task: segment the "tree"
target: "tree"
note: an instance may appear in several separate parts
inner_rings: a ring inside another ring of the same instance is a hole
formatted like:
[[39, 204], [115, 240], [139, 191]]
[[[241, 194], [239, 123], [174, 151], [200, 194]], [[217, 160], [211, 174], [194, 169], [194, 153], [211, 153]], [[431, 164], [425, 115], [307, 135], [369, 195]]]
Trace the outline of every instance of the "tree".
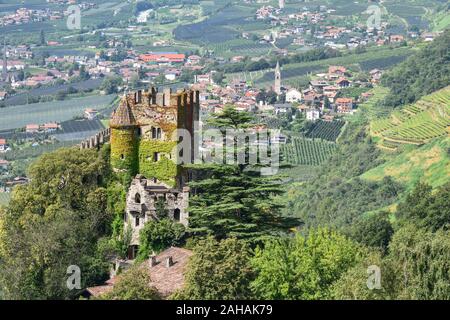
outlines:
[[107, 77], [104, 79], [100, 88], [106, 92], [108, 94], [117, 93], [118, 91], [118, 86], [122, 85], [122, 80], [120, 77], [116, 76], [110, 76], [112, 77]]
[[395, 233], [389, 247], [389, 254], [386, 260], [387, 267], [384, 274], [392, 278], [390, 286], [388, 289], [395, 298], [400, 299], [441, 300], [446, 300], [450, 299], [450, 269], [449, 265], [450, 257], [450, 234], [448, 230], [439, 230], [434, 233], [424, 229], [420, 229], [410, 223]]
[[292, 239], [288, 238], [266, 241], [263, 247], [258, 247], [252, 260], [252, 266], [257, 274], [256, 278], [250, 285], [257, 299], [284, 299], [305, 300], [326, 299], [331, 297], [331, 288], [344, 272], [358, 263], [361, 258], [361, 249], [354, 242], [335, 232], [324, 229], [310, 230], [306, 238], [299, 235]]
[[215, 84], [219, 85], [222, 84], [222, 83], [225, 78], [223, 73], [221, 72], [215, 72], [212, 77]]
[[446, 229], [450, 229], [450, 182], [447, 182], [446, 184], [438, 188], [434, 194], [430, 185], [419, 183], [415, 188], [398, 207], [397, 214], [403, 221], [413, 222], [420, 227], [423, 227], [435, 231], [442, 228]]
[[0, 284], [2, 293], [6, 299], [62, 299], [75, 297], [79, 292], [75, 290], [69, 290], [66, 285], [67, 268], [72, 265], [77, 265], [82, 271], [81, 283], [83, 287], [103, 282], [108, 274], [108, 262], [96, 254], [97, 240], [109, 233], [112, 216], [106, 210], [106, 191], [101, 181], [109, 174], [109, 165], [95, 150], [81, 150], [74, 149], [63, 149], [44, 155], [29, 168], [30, 183], [15, 188], [9, 205], [0, 216]]
[[41, 29], [40, 34], [40, 38], [39, 42], [41, 46], [45, 46], [46, 44], [45, 35], [44, 30]]
[[[282, 205], [273, 197], [283, 193], [279, 178], [261, 175], [261, 169], [249, 164], [237, 164], [210, 163], [198, 165], [188, 166], [196, 172], [196, 179], [189, 184], [195, 193], [190, 199], [190, 231], [200, 235], [212, 235], [219, 239], [230, 237], [244, 238], [253, 241], [257, 241], [264, 236], [286, 230], [290, 227], [298, 225], [298, 220], [285, 218], [281, 214]], [[231, 107], [226, 107], [221, 113], [213, 115], [208, 123], [211, 127], [219, 129], [223, 134], [229, 129], [242, 129], [250, 126], [251, 115], [246, 112], [240, 112]], [[247, 151], [235, 148], [234, 152], [247, 152]]]
[[150, 280], [151, 282], [149, 271], [145, 265], [139, 264], [133, 266], [118, 276], [118, 278], [112, 290], [100, 296], [100, 299], [105, 300], [159, 300], [160, 297], [156, 289], [150, 285]]
[[253, 279], [254, 275], [250, 266], [251, 251], [247, 243], [233, 238], [226, 239], [219, 242], [211, 237], [200, 241], [194, 249], [194, 253], [189, 262], [187, 269], [185, 287], [179, 292], [175, 294], [173, 298], [178, 299], [193, 299], [214, 300], [223, 299], [227, 300], [238, 299], [248, 299], [252, 297], [249, 287], [249, 283]]
[[166, 218], [159, 220], [151, 220], [146, 223], [140, 233], [140, 243], [138, 255], [138, 260], [144, 260], [153, 252], [158, 253], [171, 246], [175, 246], [179, 244], [184, 235], [185, 229], [183, 225], [175, 222], [168, 218]]
[[355, 240], [364, 245], [371, 247], [379, 248], [386, 252], [389, 243], [394, 231], [389, 221], [389, 217], [387, 212], [379, 212], [366, 217], [361, 217], [352, 225], [350, 233], [350, 237]]

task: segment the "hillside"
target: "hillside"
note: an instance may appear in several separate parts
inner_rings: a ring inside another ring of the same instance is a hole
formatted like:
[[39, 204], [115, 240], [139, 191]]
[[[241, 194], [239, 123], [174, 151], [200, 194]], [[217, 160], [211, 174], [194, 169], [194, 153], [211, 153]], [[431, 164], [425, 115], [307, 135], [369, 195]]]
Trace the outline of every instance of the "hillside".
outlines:
[[407, 150], [400, 154], [393, 157], [385, 163], [374, 168], [364, 173], [361, 178], [367, 181], [374, 182], [382, 181], [387, 176], [392, 176], [396, 181], [405, 185], [407, 189], [412, 189], [416, 183], [421, 182], [426, 183], [434, 188], [444, 184], [448, 181], [450, 170], [450, 159], [448, 151], [450, 147], [450, 137], [437, 139], [418, 148], [411, 146]]
[[447, 135], [449, 131], [450, 121], [450, 86], [445, 88], [423, 98], [414, 104], [402, 108], [393, 112], [388, 116], [375, 120], [370, 123], [370, 131], [372, 136], [380, 137], [380, 147], [392, 151], [397, 150], [399, 146], [404, 144], [421, 145], [429, 141], [434, 138]]

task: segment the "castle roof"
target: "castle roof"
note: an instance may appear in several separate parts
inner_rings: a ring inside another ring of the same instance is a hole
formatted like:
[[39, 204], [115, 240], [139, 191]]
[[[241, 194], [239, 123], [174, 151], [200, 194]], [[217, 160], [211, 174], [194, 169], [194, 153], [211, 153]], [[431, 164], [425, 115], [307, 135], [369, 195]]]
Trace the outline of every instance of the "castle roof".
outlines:
[[137, 125], [137, 123], [127, 99], [125, 95], [121, 101], [118, 108], [116, 109], [112, 115], [110, 122], [110, 127], [122, 127], [133, 126]]

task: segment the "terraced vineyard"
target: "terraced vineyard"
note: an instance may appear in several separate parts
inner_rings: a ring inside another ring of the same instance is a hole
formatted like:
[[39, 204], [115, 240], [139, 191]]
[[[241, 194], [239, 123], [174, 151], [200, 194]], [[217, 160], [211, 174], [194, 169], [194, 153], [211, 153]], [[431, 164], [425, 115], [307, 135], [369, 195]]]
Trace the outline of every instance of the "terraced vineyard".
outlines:
[[450, 86], [421, 99], [413, 105], [410, 105], [400, 110], [393, 111], [389, 117], [379, 119], [371, 122], [370, 130], [373, 135], [382, 137], [380, 146], [387, 149], [396, 150], [399, 145], [404, 144], [408, 144], [421, 145], [434, 138], [447, 135], [449, 131], [450, 121]]
[[315, 139], [316, 138], [325, 140], [335, 142], [340, 134], [341, 130], [345, 123], [344, 121], [335, 121], [331, 122], [321, 121], [317, 121], [314, 125], [308, 132], [306, 135], [307, 138], [311, 138]]
[[336, 144], [331, 142], [321, 140], [296, 137], [292, 137], [292, 142], [288, 144], [281, 146], [281, 152], [283, 156], [283, 161], [290, 164], [297, 165], [319, 165], [321, 164], [332, 155], [336, 148]]

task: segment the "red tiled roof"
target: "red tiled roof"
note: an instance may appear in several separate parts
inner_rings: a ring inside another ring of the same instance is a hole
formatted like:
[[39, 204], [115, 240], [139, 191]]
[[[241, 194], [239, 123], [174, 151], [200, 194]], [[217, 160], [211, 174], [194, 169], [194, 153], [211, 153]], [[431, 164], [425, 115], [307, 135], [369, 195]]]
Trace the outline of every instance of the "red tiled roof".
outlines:
[[0, 145], [5, 145], [6, 143], [6, 139], [0, 139]]
[[[151, 281], [151, 285], [154, 286], [163, 297], [168, 296], [177, 290], [182, 288], [184, 284], [184, 273], [190, 257], [193, 253], [189, 250], [175, 247], [171, 247], [158, 255], [156, 257], [157, 264], [149, 269]], [[170, 267], [166, 267], [166, 259], [171, 256], [174, 264]], [[146, 261], [147, 265], [150, 262]]]

